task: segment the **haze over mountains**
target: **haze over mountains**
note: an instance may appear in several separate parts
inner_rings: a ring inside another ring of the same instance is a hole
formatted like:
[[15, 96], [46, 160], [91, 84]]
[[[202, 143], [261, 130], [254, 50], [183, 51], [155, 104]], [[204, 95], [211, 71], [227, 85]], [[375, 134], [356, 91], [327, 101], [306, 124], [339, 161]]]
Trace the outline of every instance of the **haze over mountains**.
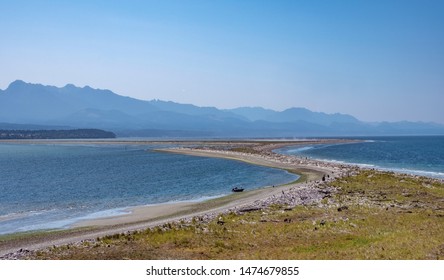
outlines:
[[94, 89], [87, 86], [82, 88], [69, 84], [61, 88], [28, 83], [18, 80], [9, 85], [6, 90], [0, 90], [0, 129], [100, 128], [113, 131], [119, 136], [160, 137], [164, 136], [173, 137], [295, 137], [318, 136], [359, 136], [382, 135], [421, 135], [444, 134], [444, 125], [432, 123], [411, 122], [379, 123], [367, 123], [345, 114], [328, 114], [315, 112], [302, 108], [290, 108], [281, 112], [257, 107], [246, 107], [227, 110], [221, 110], [214, 107], [201, 107], [157, 100], [145, 101], [119, 95], [107, 90]]

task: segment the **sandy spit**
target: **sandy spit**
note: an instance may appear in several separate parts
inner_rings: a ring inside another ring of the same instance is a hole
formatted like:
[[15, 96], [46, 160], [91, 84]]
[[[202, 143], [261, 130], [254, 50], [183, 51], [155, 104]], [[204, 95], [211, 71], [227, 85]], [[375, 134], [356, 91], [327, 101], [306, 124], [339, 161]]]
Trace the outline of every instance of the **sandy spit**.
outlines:
[[323, 176], [328, 176], [328, 180], [332, 180], [337, 177], [345, 175], [349, 171], [348, 167], [308, 159], [276, 154], [270, 151], [277, 146], [270, 145], [268, 149], [263, 149], [257, 154], [253, 154], [214, 149], [209, 150], [192, 148], [179, 148], [162, 150], [158, 152], [168, 152], [184, 154], [192, 156], [215, 157], [243, 161], [252, 164], [284, 169], [300, 174], [301, 178], [298, 182], [276, 187], [269, 187], [241, 193], [237, 193], [224, 197], [201, 202], [186, 202], [135, 207], [130, 209], [130, 213], [124, 215], [81, 222], [75, 225], [73, 229], [62, 231], [47, 232], [28, 235], [18, 236], [0, 241], [0, 258], [14, 258], [14, 253], [35, 250], [94, 239], [98, 237], [144, 229], [164, 224], [170, 222], [205, 215], [212, 217], [217, 217], [217, 215], [245, 207], [261, 204], [265, 201], [281, 197], [286, 192], [296, 191], [303, 192], [305, 197], [311, 195], [315, 198], [319, 194], [317, 186]]

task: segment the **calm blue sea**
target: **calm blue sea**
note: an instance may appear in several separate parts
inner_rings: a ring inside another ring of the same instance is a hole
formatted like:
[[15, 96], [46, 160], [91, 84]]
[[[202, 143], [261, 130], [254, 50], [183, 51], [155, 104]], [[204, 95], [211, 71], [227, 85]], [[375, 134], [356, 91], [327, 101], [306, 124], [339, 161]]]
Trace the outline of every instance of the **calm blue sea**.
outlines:
[[444, 179], [444, 136], [427, 136], [409, 137], [378, 137], [358, 138], [364, 141], [360, 143], [327, 145], [313, 145], [301, 147], [289, 147], [276, 151], [287, 154], [295, 154], [323, 160], [327, 160], [345, 163], [350, 163], [387, 170]]
[[125, 213], [127, 207], [171, 202], [201, 200], [229, 194], [233, 186], [241, 186], [247, 189], [254, 189], [269, 185], [285, 183], [297, 179], [297, 176], [281, 170], [262, 167], [229, 160], [188, 156], [154, 152], [152, 146], [135, 146], [113, 145], [94, 146], [76, 145], [40, 145], [0, 144], [0, 234], [24, 231], [67, 227], [80, 220], [116, 215]]

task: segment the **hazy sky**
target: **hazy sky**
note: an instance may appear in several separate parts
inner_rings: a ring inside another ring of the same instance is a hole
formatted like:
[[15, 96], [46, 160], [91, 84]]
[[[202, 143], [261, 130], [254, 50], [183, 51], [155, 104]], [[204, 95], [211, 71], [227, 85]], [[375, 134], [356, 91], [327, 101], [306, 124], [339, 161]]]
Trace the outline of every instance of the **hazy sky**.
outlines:
[[381, 1], [334, 0], [250, 1], [241, 0], [173, 1], [166, 0], [154, 1], [0, 1], [0, 88], [5, 89], [13, 80], [20, 79], [29, 82], [60, 86], [70, 83], [80, 86], [109, 89], [119, 94], [146, 100], [157, 99], [222, 108], [232, 108], [242, 106], [259, 106], [280, 110], [292, 107], [304, 107], [316, 111], [349, 113], [364, 121], [388, 121], [411, 120], [444, 122], [444, 1], [417, 0]]

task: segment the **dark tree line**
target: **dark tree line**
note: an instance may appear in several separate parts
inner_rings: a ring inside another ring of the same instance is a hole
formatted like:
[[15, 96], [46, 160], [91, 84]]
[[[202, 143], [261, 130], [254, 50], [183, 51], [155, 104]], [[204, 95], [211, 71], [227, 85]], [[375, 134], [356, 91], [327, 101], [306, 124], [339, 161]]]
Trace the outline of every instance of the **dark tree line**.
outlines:
[[71, 130], [0, 130], [0, 139], [85, 139], [108, 138], [116, 138], [116, 135], [112, 132], [102, 130], [98, 129], [75, 129]]

